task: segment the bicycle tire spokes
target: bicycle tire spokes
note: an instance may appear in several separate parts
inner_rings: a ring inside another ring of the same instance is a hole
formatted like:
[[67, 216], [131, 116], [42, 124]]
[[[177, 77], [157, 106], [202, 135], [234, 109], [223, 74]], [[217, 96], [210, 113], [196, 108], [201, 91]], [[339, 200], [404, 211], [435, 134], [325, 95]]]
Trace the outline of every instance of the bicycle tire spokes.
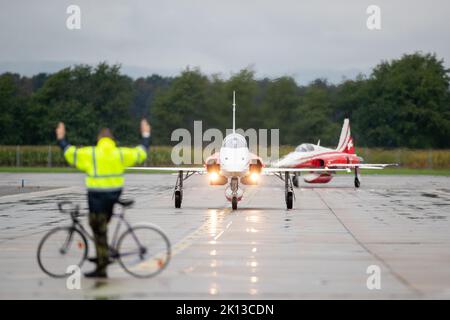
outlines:
[[61, 227], [53, 229], [43, 237], [39, 245], [37, 255], [39, 265], [44, 272], [53, 277], [64, 277], [68, 276], [67, 271], [69, 266], [75, 265], [81, 267], [87, 256], [87, 252], [88, 250], [86, 238], [80, 231], [71, 227]]
[[60, 249], [60, 253], [62, 254], [66, 254], [70, 248], [71, 241], [73, 237], [73, 230], [69, 230], [66, 240], [63, 244], [62, 248]]
[[134, 227], [123, 234], [119, 240], [118, 245], [119, 257], [119, 261], [125, 271], [136, 277], [144, 278], [153, 276], [161, 272], [168, 264], [170, 257], [170, 244], [166, 236], [158, 229], [154, 227], [141, 225], [141, 226]]

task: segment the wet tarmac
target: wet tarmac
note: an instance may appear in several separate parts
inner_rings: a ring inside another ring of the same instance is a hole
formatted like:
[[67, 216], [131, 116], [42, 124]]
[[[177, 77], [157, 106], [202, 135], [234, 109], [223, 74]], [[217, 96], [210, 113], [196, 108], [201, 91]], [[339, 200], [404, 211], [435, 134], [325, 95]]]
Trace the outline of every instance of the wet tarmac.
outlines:
[[[205, 176], [195, 176], [187, 181], [182, 208], [174, 209], [171, 189], [176, 177], [172, 175], [146, 175], [132, 174], [127, 177], [126, 196], [136, 200], [135, 206], [126, 212], [130, 222], [146, 221], [159, 225], [170, 238], [173, 248], [172, 260], [165, 271], [156, 277], [144, 280], [132, 278], [117, 265], [110, 266], [110, 279], [103, 281], [82, 279], [80, 291], [67, 289], [65, 280], [48, 278], [39, 268], [36, 261], [36, 251], [39, 240], [51, 228], [68, 224], [70, 219], [57, 210], [56, 202], [70, 199], [85, 209], [86, 205], [82, 174], [2, 174], [0, 176], [0, 298], [49, 299], [168, 299], [204, 298], [209, 299], [259, 299], [336, 298], [349, 299], [410, 298], [415, 299], [450, 298], [450, 178], [423, 176], [363, 176], [361, 189], [353, 189], [352, 176], [339, 176], [327, 185], [314, 186], [303, 184], [297, 191], [293, 210], [285, 210], [283, 185], [276, 177], [264, 177], [260, 186], [248, 187], [237, 211], [232, 211], [224, 196], [224, 186], [208, 187]], [[368, 267], [374, 265], [380, 268], [380, 289], [368, 289]], [[20, 183], [24, 179], [29, 192], [21, 192]], [[82, 270], [89, 270], [92, 265], [86, 265]]]

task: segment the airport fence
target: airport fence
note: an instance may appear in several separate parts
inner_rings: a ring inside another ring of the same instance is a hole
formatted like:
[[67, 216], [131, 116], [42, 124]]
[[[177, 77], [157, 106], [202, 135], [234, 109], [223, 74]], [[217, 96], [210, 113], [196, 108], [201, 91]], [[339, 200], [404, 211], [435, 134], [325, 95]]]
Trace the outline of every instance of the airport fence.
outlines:
[[[0, 146], [0, 166], [7, 167], [66, 167], [67, 164], [59, 147], [54, 145], [47, 146]], [[153, 146], [150, 150], [149, 158], [144, 165], [149, 166], [166, 165], [171, 164], [171, 153], [172, 147], [166, 146]]]
[[[411, 168], [442, 169], [450, 169], [450, 150], [434, 150], [393, 149], [371, 148], [357, 148], [357, 152], [359, 156], [363, 157], [366, 163], [399, 163], [403, 167]], [[47, 146], [0, 146], [0, 166], [7, 167], [63, 167], [67, 166], [61, 151], [58, 146], [52, 145]], [[171, 158], [172, 146], [152, 146], [150, 150], [150, 156], [144, 165], [151, 166], [162, 166], [173, 165]], [[281, 146], [279, 152], [280, 157], [294, 150], [295, 146]]]

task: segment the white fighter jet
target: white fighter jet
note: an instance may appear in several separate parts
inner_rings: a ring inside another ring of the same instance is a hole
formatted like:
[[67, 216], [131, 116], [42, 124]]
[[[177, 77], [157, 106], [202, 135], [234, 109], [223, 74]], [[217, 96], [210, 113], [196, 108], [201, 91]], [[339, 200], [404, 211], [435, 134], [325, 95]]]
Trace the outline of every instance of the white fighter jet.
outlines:
[[228, 185], [225, 191], [226, 199], [231, 202], [233, 211], [237, 209], [238, 202], [242, 199], [244, 191], [239, 187], [240, 183], [246, 185], [257, 185], [260, 174], [271, 175], [275, 175], [281, 179], [284, 183], [285, 189], [285, 200], [287, 209], [292, 209], [294, 197], [293, 186], [292, 180], [290, 174], [296, 174], [301, 172], [318, 173], [324, 173], [340, 171], [346, 171], [346, 169], [330, 169], [326, 167], [320, 168], [301, 168], [279, 167], [274, 168], [266, 167], [262, 159], [249, 151], [245, 137], [237, 133], [235, 129], [236, 101], [235, 92], [233, 92], [233, 130], [231, 134], [227, 135], [223, 141], [220, 151], [208, 157], [205, 161], [203, 167], [135, 167], [129, 169], [142, 170], [165, 171], [179, 172], [174, 189], [174, 193], [175, 207], [180, 209], [183, 197], [183, 182], [194, 174], [208, 174], [210, 185]]

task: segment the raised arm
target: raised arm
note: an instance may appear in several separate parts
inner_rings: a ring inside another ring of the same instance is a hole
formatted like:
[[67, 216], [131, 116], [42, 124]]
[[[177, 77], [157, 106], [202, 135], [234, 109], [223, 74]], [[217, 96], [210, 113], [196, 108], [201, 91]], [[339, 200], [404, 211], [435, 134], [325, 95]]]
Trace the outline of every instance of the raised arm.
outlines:
[[77, 148], [76, 146], [72, 146], [66, 139], [66, 133], [65, 126], [63, 122], [59, 122], [57, 126], [55, 131], [57, 140], [57, 144], [59, 145], [63, 152], [66, 160], [70, 165], [75, 167], [80, 170], [85, 171], [87, 167], [87, 163], [90, 158], [91, 148]]
[[57, 143], [63, 151], [70, 145], [65, 138], [66, 134], [65, 125], [63, 122], [59, 122], [55, 130], [56, 137], [57, 139]]
[[141, 133], [142, 141], [141, 145], [145, 148], [146, 152], [149, 149], [151, 136], [151, 127], [148, 121], [144, 118], [143, 120], [142, 118], [140, 125], [140, 129]]
[[140, 130], [142, 139], [140, 145], [134, 148], [119, 148], [123, 161], [125, 167], [130, 167], [143, 162], [147, 159], [147, 153], [150, 145], [151, 135], [151, 127], [146, 119], [142, 119], [140, 125]]

